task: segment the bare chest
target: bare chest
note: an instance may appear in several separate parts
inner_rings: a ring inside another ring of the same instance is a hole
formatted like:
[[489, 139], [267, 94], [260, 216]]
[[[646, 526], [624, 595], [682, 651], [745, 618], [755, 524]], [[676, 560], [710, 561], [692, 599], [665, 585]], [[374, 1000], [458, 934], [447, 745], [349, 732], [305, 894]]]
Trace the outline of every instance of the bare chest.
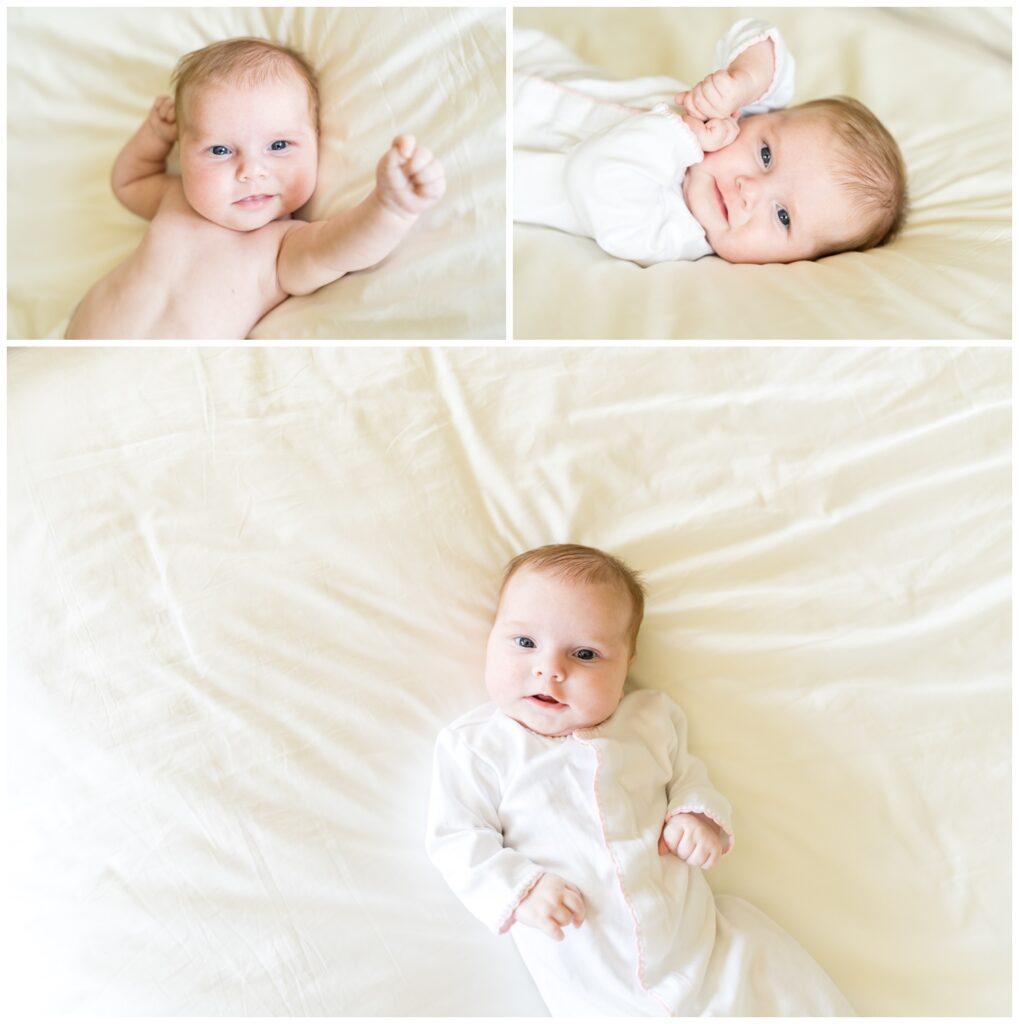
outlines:
[[138, 268], [149, 280], [160, 281], [174, 304], [191, 307], [197, 312], [215, 312], [224, 316], [232, 310], [245, 320], [254, 317], [249, 326], [286, 297], [277, 280], [276, 263], [281, 242], [292, 222], [274, 222], [252, 232], [238, 232], [210, 223], [192, 212], [172, 209], [158, 212], [137, 254]]
[[99, 281], [81, 302], [70, 322], [67, 338], [184, 339], [243, 339], [263, 316], [287, 297], [278, 284], [276, 264], [281, 242], [295, 222], [278, 220], [250, 232], [233, 231], [210, 222], [196, 214], [179, 195], [170, 193], [158, 210], [141, 244], [128, 259]]

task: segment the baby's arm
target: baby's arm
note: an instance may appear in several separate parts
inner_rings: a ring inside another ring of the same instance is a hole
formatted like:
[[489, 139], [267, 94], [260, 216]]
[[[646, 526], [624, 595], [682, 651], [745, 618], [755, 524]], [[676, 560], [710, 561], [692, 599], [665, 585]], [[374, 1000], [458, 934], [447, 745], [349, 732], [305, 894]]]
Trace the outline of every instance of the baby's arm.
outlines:
[[544, 874], [515, 909], [515, 922], [539, 929], [554, 940], [561, 941], [564, 937], [563, 926], [571, 923], [578, 928], [584, 921], [586, 911], [583, 897], [577, 888], [556, 875]]
[[684, 107], [690, 118], [705, 122], [713, 118], [735, 118], [740, 110], [758, 100], [767, 90], [775, 73], [775, 56], [774, 45], [770, 39], [764, 39], [744, 50], [724, 70], [714, 71], [690, 90], [677, 94], [676, 102]]
[[326, 220], [300, 225], [289, 232], [281, 247], [277, 267], [280, 286], [291, 295], [308, 294], [350, 272], [371, 267], [389, 255], [411, 228], [420, 214], [436, 203], [445, 192], [445, 177], [441, 163], [427, 149], [417, 146], [413, 136], [403, 135], [396, 138], [377, 166], [376, 186], [366, 199], [356, 206]]
[[[660, 698], [673, 727], [669, 753], [673, 766], [673, 776], [668, 786], [668, 805], [659, 844], [659, 852], [672, 851], [692, 865], [685, 853], [694, 853], [698, 844], [709, 854], [717, 841], [718, 849], [714, 860], [730, 851], [733, 843], [732, 810], [728, 800], [712, 786], [704, 763], [689, 753], [687, 746], [687, 722], [684, 714], [675, 702], [663, 694]], [[688, 844], [693, 840], [693, 850]]]
[[498, 770], [488, 757], [479, 755], [470, 742], [455, 728], [446, 728], [437, 736], [429, 802], [426, 844], [428, 856], [465, 907], [494, 932], [502, 935], [514, 925], [519, 907], [546, 875], [542, 867], [505, 843], [502, 824], [497, 811], [504, 785]]
[[677, 186], [687, 168], [703, 158], [703, 152], [693, 132], [663, 103], [592, 134], [569, 151], [564, 161], [563, 190], [575, 216], [576, 226], [568, 229], [595, 239], [599, 246], [611, 255], [647, 264], [671, 260], [698, 258], [710, 250], [700, 248], [704, 234], [690, 213]]
[[166, 172], [166, 161], [177, 137], [174, 102], [170, 96], [160, 96], [154, 102], [146, 119], [118, 155], [111, 174], [111, 186], [116, 197], [128, 210], [147, 219], [152, 219], [172, 179]]

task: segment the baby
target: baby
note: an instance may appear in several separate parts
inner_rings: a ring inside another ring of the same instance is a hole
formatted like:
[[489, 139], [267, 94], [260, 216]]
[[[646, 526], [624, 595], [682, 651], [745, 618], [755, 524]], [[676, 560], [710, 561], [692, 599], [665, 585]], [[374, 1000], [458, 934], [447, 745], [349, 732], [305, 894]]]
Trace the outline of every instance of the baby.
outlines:
[[794, 940], [766, 916], [737, 897], [714, 897], [702, 873], [733, 847], [731, 805], [712, 787], [703, 764], [687, 752], [684, 713], [664, 694], [646, 690], [623, 693], [643, 614], [643, 588], [635, 574], [614, 556], [578, 545], [550, 545], [516, 556], [506, 569], [487, 652], [485, 683], [492, 702], [460, 717], [440, 733], [436, 746], [427, 840], [428, 855], [465, 906], [496, 933], [509, 931], [552, 1015], [849, 1015], [853, 1010], [825, 973]]
[[793, 94], [794, 62], [776, 28], [755, 18], [738, 21], [718, 45], [716, 71], [689, 90], [668, 77], [618, 81], [605, 79], [550, 37], [529, 29], [515, 32], [514, 141], [514, 219], [592, 237], [608, 253], [646, 265], [669, 260], [692, 260], [713, 253], [732, 263], [785, 263], [882, 245], [896, 236], [907, 213], [905, 165], [894, 139], [866, 106], [846, 96], [819, 100], [783, 110]]
[[[261, 39], [241, 38], [216, 43], [182, 57], [174, 72], [175, 95], [156, 99], [145, 121], [116, 158], [111, 181], [114, 194], [127, 209], [152, 222], [138, 249], [92, 288], [73, 313], [65, 337], [79, 339], [242, 339], [265, 314], [291, 295], [305, 295], [346, 274], [378, 263], [395, 248], [419, 217], [445, 193], [442, 164], [409, 135], [398, 136], [378, 163], [375, 188], [359, 205], [326, 220], [308, 223], [290, 216], [310, 199], [316, 186], [319, 136], [319, 100], [314, 71], [298, 52]], [[167, 172], [167, 159], [175, 143], [180, 146], [180, 175]]]

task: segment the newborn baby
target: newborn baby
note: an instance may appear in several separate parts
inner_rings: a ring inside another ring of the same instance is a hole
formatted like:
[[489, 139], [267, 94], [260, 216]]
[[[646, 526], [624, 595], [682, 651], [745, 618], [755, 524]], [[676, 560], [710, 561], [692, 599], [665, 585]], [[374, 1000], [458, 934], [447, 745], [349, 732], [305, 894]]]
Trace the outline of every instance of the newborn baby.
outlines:
[[[397, 137], [378, 163], [375, 189], [357, 206], [321, 222], [293, 220], [290, 216], [310, 199], [316, 186], [319, 136], [319, 97], [313, 70], [299, 53], [261, 39], [239, 38], [216, 43], [184, 56], [174, 71], [175, 96], [157, 98], [142, 125], [116, 158], [111, 181], [114, 194], [126, 208], [152, 222], [144, 239], [132, 255], [93, 286], [72, 315], [65, 337], [77, 339], [243, 339], [263, 316], [290, 295], [305, 295], [349, 272], [375, 265], [394, 249], [422, 213], [445, 193], [442, 164], [408, 134]], [[180, 175], [167, 173], [167, 159], [176, 141], [180, 148]]]
[[733, 263], [781, 263], [870, 248], [892, 240], [904, 220], [907, 204], [904, 163], [892, 137], [865, 105], [846, 97], [818, 100], [780, 111], [793, 97], [794, 62], [775, 27], [755, 18], [737, 22], [717, 47], [716, 71], [688, 91], [673, 79], [657, 77], [626, 81], [608, 80], [548, 36], [531, 29], [514, 32], [514, 219], [591, 237], [608, 253], [646, 265], [669, 260], [692, 260], [713, 253]]
[[780, 927], [742, 899], [714, 896], [702, 873], [733, 847], [731, 805], [712, 787], [703, 764], [686, 751], [686, 722], [680, 709], [663, 694], [642, 689], [623, 695], [643, 613], [643, 588], [631, 569], [605, 552], [576, 545], [551, 545], [518, 555], [507, 567], [486, 654], [485, 683], [492, 700], [444, 728], [437, 739], [427, 838], [428, 855], [469, 910], [496, 933], [510, 932], [552, 1016], [849, 1015], [851, 1007], [819, 965]]

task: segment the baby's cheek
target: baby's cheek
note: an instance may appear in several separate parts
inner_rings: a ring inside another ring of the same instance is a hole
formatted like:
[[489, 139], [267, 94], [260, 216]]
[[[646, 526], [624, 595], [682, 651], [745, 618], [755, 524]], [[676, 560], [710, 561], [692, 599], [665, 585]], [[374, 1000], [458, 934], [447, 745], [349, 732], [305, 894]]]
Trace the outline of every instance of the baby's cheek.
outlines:
[[214, 199], [216, 192], [215, 182], [209, 176], [196, 171], [186, 166], [181, 168], [182, 187], [189, 204], [200, 213], [207, 215], [206, 211]]

